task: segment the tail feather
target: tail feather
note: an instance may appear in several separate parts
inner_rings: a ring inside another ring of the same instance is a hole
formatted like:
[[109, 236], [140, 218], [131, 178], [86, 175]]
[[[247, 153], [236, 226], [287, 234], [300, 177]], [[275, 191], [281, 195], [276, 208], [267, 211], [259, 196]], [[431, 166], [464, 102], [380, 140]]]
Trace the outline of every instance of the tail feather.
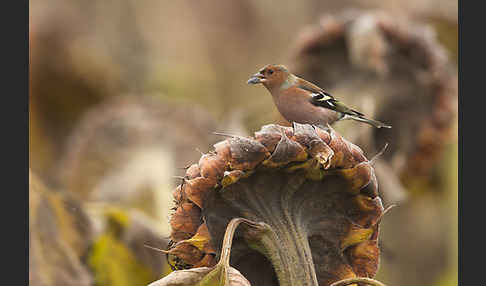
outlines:
[[375, 120], [366, 118], [363, 116], [358, 116], [346, 114], [342, 117], [341, 121], [342, 120], [351, 119], [369, 124], [377, 128], [391, 128], [393, 127], [382, 122]]

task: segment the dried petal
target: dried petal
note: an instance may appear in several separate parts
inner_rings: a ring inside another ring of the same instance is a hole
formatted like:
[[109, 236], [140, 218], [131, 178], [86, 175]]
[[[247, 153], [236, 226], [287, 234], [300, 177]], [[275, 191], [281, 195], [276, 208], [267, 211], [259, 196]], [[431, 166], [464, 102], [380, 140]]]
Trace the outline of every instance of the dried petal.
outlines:
[[193, 245], [186, 240], [178, 243], [172, 248], [168, 251], [169, 254], [174, 255], [181, 259], [186, 263], [192, 265], [193, 265], [197, 263], [203, 258], [204, 254], [203, 252]]
[[202, 177], [198, 177], [191, 180], [185, 181], [183, 190], [188, 199], [194, 203], [202, 209], [203, 207], [204, 199], [207, 194], [214, 189], [216, 182], [213, 177], [208, 178]]
[[224, 140], [213, 145], [213, 146], [218, 157], [225, 162], [229, 162], [231, 159], [231, 148], [230, 143], [228, 140]]
[[314, 158], [326, 169], [330, 168], [331, 164], [331, 160], [334, 155], [334, 151], [326, 144], [320, 139], [319, 140], [315, 139], [317, 140], [312, 140], [309, 144], [309, 155]]
[[381, 218], [381, 215], [384, 209], [383, 208], [380, 197], [371, 198], [368, 196], [362, 194], [358, 194], [354, 199], [355, 204], [353, 208], [356, 208], [356, 216], [353, 216], [353, 221], [360, 225], [365, 226], [375, 225], [377, 221]]
[[240, 170], [236, 170], [229, 172], [230, 171], [226, 171], [222, 180], [221, 183], [222, 186], [225, 187], [236, 182], [237, 181], [243, 176], [244, 172]]
[[260, 131], [255, 132], [255, 139], [265, 146], [265, 147], [269, 152], [273, 152], [274, 150], [281, 138], [282, 133], [280, 127], [276, 125], [272, 124], [263, 126], [262, 127]]
[[193, 179], [197, 177], [201, 176], [200, 169], [198, 164], [192, 164], [186, 171], [185, 177], [188, 179]]
[[335, 151], [334, 155], [331, 160], [331, 165], [335, 168], [350, 168], [358, 163], [351, 152], [351, 148], [346, 140], [338, 134], [331, 128], [330, 131], [331, 141], [330, 139], [329, 147], [333, 150], [338, 150], [340, 151]]
[[316, 128], [316, 132], [321, 139], [322, 140], [327, 144], [329, 144], [331, 140], [331, 137], [329, 133], [319, 128]]
[[309, 147], [311, 141], [316, 139], [320, 139], [315, 130], [312, 126], [308, 124], [304, 124], [294, 123], [293, 126], [294, 124], [293, 140], [307, 147]]
[[369, 241], [364, 241], [356, 245], [352, 246], [346, 250], [346, 255], [348, 258], [354, 271], [358, 276], [363, 277], [374, 277], [377, 271], [379, 263], [379, 256], [380, 252], [376, 240], [367, 240]]
[[215, 154], [205, 154], [200, 158], [199, 163], [200, 171], [201, 175], [205, 178], [217, 179], [221, 179], [225, 170], [226, 166], [225, 161], [221, 158]]
[[295, 161], [304, 161], [308, 156], [305, 150], [301, 145], [296, 142], [291, 140], [284, 134], [282, 134], [281, 138], [272, 154], [263, 164], [264, 166], [271, 167], [279, 167]]
[[264, 145], [269, 152], [273, 152], [275, 149], [281, 138], [282, 133], [285, 133], [289, 137], [293, 137], [293, 132], [292, 128], [282, 126], [273, 124], [272, 124], [262, 126], [260, 131], [255, 132], [255, 139]]
[[231, 139], [230, 140], [231, 156], [230, 165], [231, 169], [242, 170], [244, 171], [253, 169], [267, 157], [269, 156], [269, 153], [264, 146], [259, 142], [252, 139], [240, 137], [236, 137]]
[[197, 230], [201, 223], [201, 211], [199, 207], [192, 203], [187, 202], [178, 206], [176, 210], [172, 215], [170, 220], [170, 224], [172, 229], [171, 238], [174, 241], [179, 241], [190, 238]]
[[175, 190], [174, 190], [172, 194], [173, 194], [174, 199], [177, 205], [178, 204], [181, 202], [182, 202], [183, 197], [182, 188], [183, 185], [178, 185], [180, 186], [177, 186]]
[[200, 250], [207, 254], [216, 254], [216, 252], [210, 243], [211, 237], [208, 231], [207, 227], [205, 223], [203, 223], [198, 229], [195, 235], [189, 239], [179, 242], [180, 243], [188, 243], [196, 247]]
[[336, 170], [340, 175], [344, 177], [349, 184], [349, 191], [355, 194], [359, 193], [363, 188], [371, 184], [372, 186], [377, 181], [374, 177], [374, 173], [372, 168], [368, 162], [363, 162], [353, 167], [348, 169], [342, 169]]
[[362, 228], [361, 226], [352, 224], [350, 230], [346, 236], [345, 236], [341, 242], [341, 249], [342, 251], [349, 247], [370, 239], [375, 229], [371, 228]]
[[307, 148], [310, 156], [317, 159], [319, 163], [323, 165], [326, 170], [330, 165], [330, 160], [334, 153], [332, 149], [320, 138], [313, 126], [306, 124], [302, 124], [294, 123], [294, 134], [293, 139]]

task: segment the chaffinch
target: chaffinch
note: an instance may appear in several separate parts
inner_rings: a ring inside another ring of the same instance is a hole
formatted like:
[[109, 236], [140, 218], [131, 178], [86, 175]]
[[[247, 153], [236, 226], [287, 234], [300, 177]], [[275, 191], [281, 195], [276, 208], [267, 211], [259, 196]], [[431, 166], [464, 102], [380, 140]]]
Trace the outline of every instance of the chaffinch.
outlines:
[[379, 128], [392, 128], [390, 126], [378, 121], [366, 118], [363, 114], [355, 110], [349, 108], [321, 88], [309, 82], [290, 73], [286, 67], [282, 65], [267, 65], [248, 80], [248, 84], [255, 84], [262, 83], [271, 94], [277, 108], [283, 117], [290, 122], [313, 124], [323, 127], [336, 121], [342, 120], [351, 119], [363, 122]]

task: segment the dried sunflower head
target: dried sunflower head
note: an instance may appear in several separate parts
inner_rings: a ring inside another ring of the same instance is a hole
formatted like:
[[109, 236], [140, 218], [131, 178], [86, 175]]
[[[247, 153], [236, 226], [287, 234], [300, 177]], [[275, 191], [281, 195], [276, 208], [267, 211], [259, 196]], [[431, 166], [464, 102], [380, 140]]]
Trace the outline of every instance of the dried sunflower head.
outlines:
[[202, 156], [198, 163], [188, 168], [182, 184], [174, 191], [176, 207], [170, 221], [172, 229], [171, 238], [173, 242], [168, 251], [169, 255], [192, 267], [214, 266], [222, 250], [222, 241], [226, 227], [233, 218], [244, 218], [268, 225], [268, 231], [256, 231], [244, 226], [236, 232], [232, 249], [231, 264], [237, 269], [254, 285], [290, 285], [301, 284], [328, 285], [338, 280], [360, 276], [374, 277], [379, 263], [378, 226], [384, 209], [377, 191], [377, 182], [371, 162], [367, 160], [360, 148], [344, 139], [330, 127], [323, 129], [309, 125], [295, 124], [290, 128], [272, 124], [264, 126], [250, 138], [233, 136], [214, 145], [215, 150]]

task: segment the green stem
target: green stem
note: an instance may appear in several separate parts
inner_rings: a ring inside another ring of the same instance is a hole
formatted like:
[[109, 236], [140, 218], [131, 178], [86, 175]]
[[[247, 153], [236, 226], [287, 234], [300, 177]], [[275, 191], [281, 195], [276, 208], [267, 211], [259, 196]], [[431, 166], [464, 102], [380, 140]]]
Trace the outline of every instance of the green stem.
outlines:
[[298, 229], [284, 225], [270, 227], [269, 225], [263, 224], [266, 229], [257, 240], [251, 238], [250, 246], [263, 254], [269, 259], [273, 266], [278, 279], [280, 286], [318, 286], [317, 278], [310, 248], [305, 233]]

